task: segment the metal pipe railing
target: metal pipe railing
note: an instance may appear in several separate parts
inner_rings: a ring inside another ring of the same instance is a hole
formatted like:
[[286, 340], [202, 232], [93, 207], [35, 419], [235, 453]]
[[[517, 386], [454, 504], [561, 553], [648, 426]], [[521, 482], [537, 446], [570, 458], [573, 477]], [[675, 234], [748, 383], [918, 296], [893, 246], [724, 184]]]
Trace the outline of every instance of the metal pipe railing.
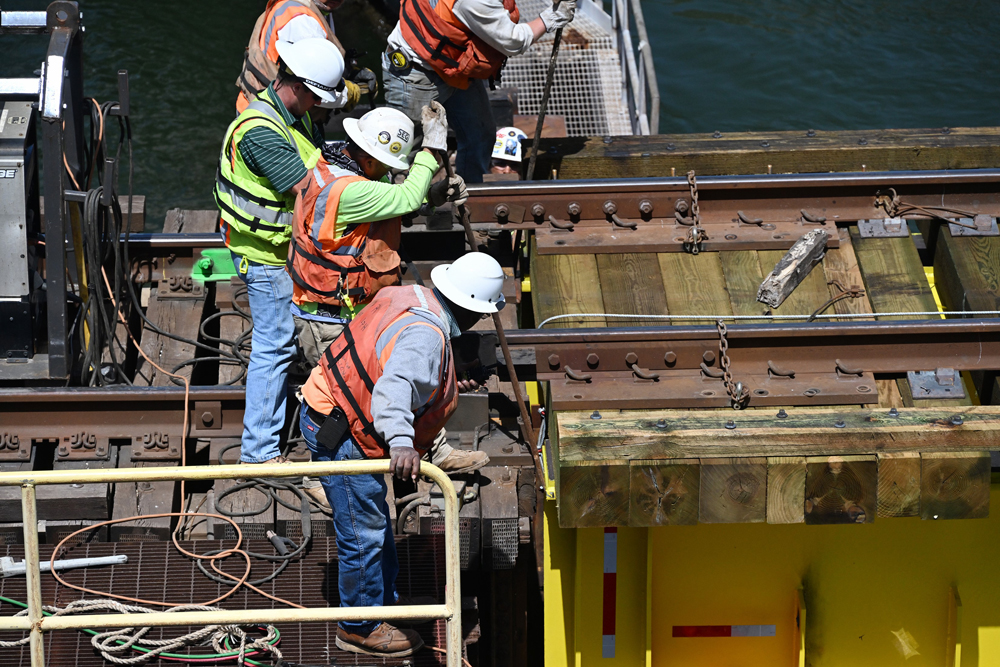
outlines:
[[[227, 610], [171, 613], [167, 612], [46, 616], [42, 612], [40, 566], [35, 486], [42, 485], [232, 479], [247, 477], [247, 467], [238, 465], [117, 469], [113, 470], [70, 470], [0, 473], [0, 486], [21, 486], [28, 612], [26, 617], [0, 617], [0, 630], [26, 630], [30, 632], [30, 667], [44, 667], [43, 633], [56, 630], [92, 628], [273, 623], [292, 622], [332, 622], [348, 620], [446, 619], [447, 667], [461, 667], [461, 601], [459, 571], [458, 499], [450, 479], [436, 466], [422, 462], [420, 472], [441, 487], [445, 503], [445, 555], [446, 571], [445, 604], [379, 607]], [[254, 476], [269, 478], [336, 475], [383, 474], [390, 472], [390, 461], [376, 460], [255, 465]]]
[[647, 32], [640, 0], [630, 0], [637, 33], [640, 41], [638, 47], [639, 54], [642, 58], [645, 74], [644, 81], [649, 90], [649, 103], [646, 111], [650, 134], [658, 134], [660, 97], [651, 46]]

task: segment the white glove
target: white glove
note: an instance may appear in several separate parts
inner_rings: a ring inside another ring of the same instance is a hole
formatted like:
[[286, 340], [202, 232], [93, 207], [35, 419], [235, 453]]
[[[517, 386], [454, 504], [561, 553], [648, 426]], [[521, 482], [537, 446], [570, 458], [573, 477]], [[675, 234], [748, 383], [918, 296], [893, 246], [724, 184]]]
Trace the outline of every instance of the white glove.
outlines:
[[423, 134], [422, 147], [442, 152], [447, 151], [447, 135], [448, 125], [444, 107], [438, 101], [431, 101], [429, 105], [422, 108], [421, 119]]
[[446, 202], [452, 202], [457, 206], [465, 204], [468, 199], [468, 193], [465, 181], [461, 176], [456, 175], [437, 182], [430, 187], [428, 194], [428, 201], [431, 205], [436, 207], [440, 206]]
[[546, 9], [541, 12], [540, 17], [546, 29], [546, 33], [552, 33], [557, 29], [562, 28], [569, 24], [574, 19], [576, 7], [576, 0], [561, 0], [558, 5]]

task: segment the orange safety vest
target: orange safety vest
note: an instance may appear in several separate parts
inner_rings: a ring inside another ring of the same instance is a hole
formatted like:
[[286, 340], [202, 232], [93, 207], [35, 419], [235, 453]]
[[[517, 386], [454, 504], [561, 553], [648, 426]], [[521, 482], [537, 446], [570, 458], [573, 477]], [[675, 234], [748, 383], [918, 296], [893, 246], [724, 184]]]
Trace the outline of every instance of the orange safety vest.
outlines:
[[[462, 89], [468, 89], [470, 79], [488, 79], [496, 76], [506, 60], [506, 56], [477, 36], [454, 14], [453, 7], [455, 0], [440, 0], [432, 7], [429, 0], [402, 0], [400, 7], [400, 27], [405, 41], [423, 62], [434, 70], [451, 86]], [[516, 24], [519, 20], [519, 13], [515, 0], [503, 0], [503, 6], [509, 13], [512, 22]]]
[[267, 87], [276, 78], [278, 56], [276, 48], [278, 32], [294, 18], [304, 15], [311, 16], [321, 25], [328, 41], [336, 45], [343, 56], [345, 50], [312, 0], [269, 0], [264, 13], [258, 18], [245, 53], [243, 67], [235, 85], [241, 90], [237, 102], [237, 112], [241, 113], [257, 93]]
[[[428, 310], [444, 321], [443, 308], [430, 289], [416, 285], [384, 288], [360, 313], [326, 351], [319, 362], [335, 404], [343, 410], [348, 419], [352, 438], [368, 458], [386, 458], [390, 449], [375, 429], [371, 412], [372, 393], [402, 331], [411, 326], [426, 326], [435, 330], [442, 338], [442, 378], [424, 409], [414, 420], [414, 447], [422, 454], [430, 448], [436, 436], [457, 407], [458, 393], [451, 343], [447, 335], [439, 327], [408, 311], [414, 308]], [[375, 348], [380, 336], [396, 323], [407, 318], [414, 320], [398, 327], [379, 355]]]
[[286, 267], [293, 282], [293, 301], [298, 305], [307, 302], [343, 306], [345, 295], [351, 304], [368, 303], [382, 287], [400, 285], [401, 279], [399, 249], [402, 219], [398, 217], [383, 221], [359, 224], [343, 236], [335, 237], [337, 214], [340, 197], [348, 184], [366, 179], [351, 172], [331, 165], [322, 160], [309, 173], [307, 185], [296, 199], [293, 217], [292, 234]]

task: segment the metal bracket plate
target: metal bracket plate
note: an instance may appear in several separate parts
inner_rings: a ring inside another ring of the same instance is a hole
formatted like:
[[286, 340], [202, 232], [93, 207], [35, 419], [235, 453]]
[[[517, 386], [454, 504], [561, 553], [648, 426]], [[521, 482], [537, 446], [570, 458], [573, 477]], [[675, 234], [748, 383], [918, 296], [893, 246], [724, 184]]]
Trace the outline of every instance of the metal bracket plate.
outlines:
[[964, 225], [974, 225], [975, 229], [965, 226], [953, 223], [949, 223], [949, 230], [952, 237], [991, 236], [1000, 236], [1000, 230], [998, 227], [997, 219], [988, 215], [981, 214], [974, 217], [976, 218], [959, 218], [959, 222], [964, 223]]
[[105, 460], [110, 459], [110, 446], [108, 438], [93, 432], [79, 431], [61, 437], [56, 452], [56, 461]]
[[965, 398], [966, 394], [959, 371], [951, 368], [939, 368], [933, 371], [912, 371], [907, 373], [907, 379], [914, 399], [930, 399]]
[[875, 219], [859, 220], [858, 225], [859, 233], [862, 238], [904, 238], [910, 235], [909, 229], [905, 219], [901, 218], [886, 218], [884, 219]]
[[30, 439], [22, 439], [17, 434], [0, 431], [0, 461], [26, 461], [30, 459], [31, 449], [32, 444]]
[[143, 461], [180, 460], [180, 439], [176, 433], [172, 441], [169, 433], [156, 431], [134, 436], [131, 451], [131, 457], [133, 461]]

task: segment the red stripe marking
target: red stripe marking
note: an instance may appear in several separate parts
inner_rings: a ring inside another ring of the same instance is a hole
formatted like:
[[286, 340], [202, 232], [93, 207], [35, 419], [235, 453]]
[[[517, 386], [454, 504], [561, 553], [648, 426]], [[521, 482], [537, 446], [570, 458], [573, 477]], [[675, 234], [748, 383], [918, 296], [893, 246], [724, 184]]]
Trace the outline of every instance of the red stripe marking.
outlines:
[[602, 635], [615, 635], [615, 629], [616, 573], [604, 573], [603, 600], [603, 610]]
[[731, 637], [732, 626], [727, 625], [725, 626], [673, 626], [672, 631], [672, 637]]

